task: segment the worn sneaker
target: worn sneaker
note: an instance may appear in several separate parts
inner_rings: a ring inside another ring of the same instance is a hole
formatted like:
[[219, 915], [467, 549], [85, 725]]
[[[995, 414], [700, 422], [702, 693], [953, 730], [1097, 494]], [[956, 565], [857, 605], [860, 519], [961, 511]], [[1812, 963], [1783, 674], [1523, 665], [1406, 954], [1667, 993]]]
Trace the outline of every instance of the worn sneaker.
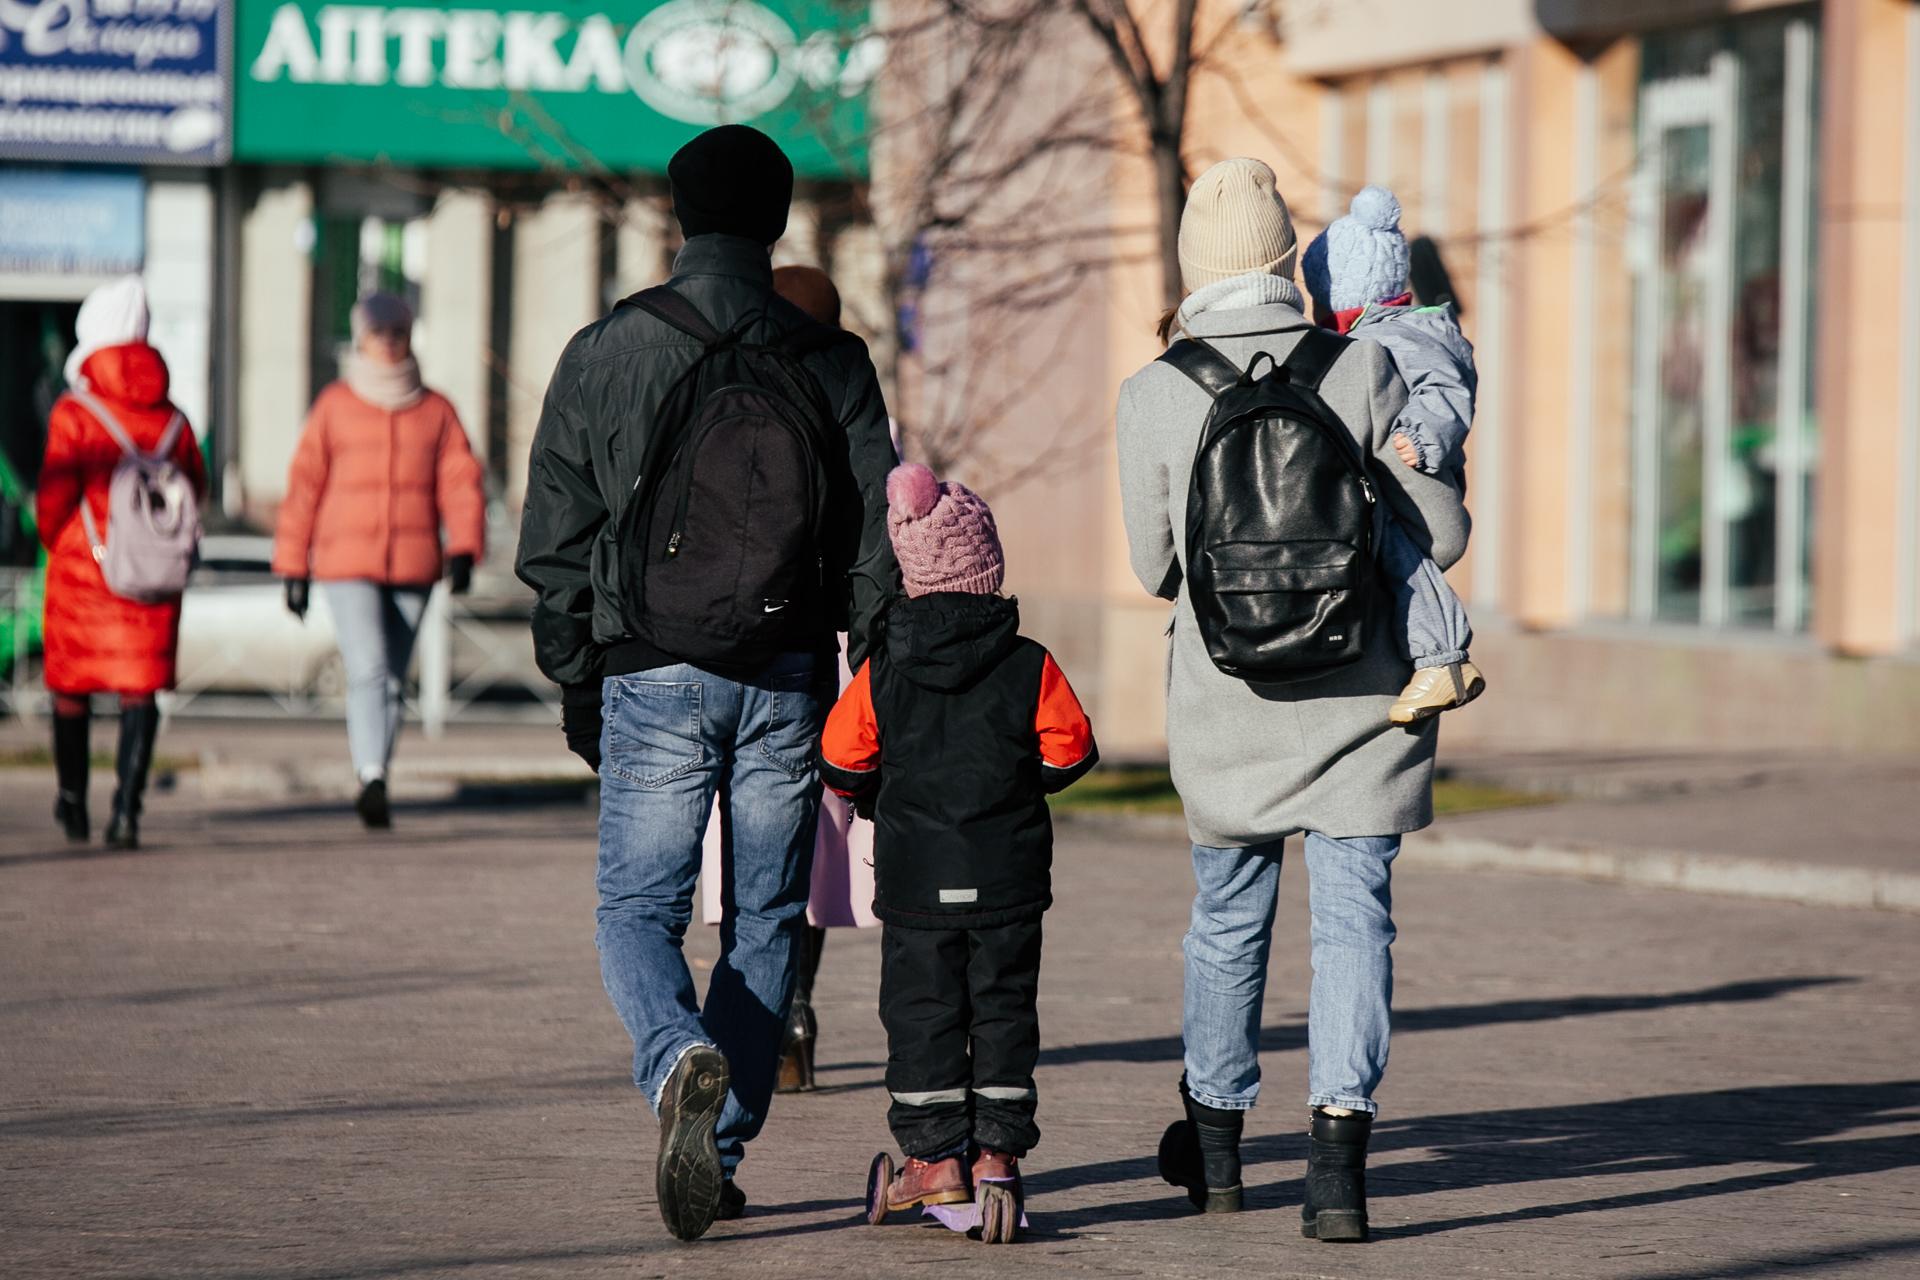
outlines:
[[728, 1093], [730, 1077], [727, 1061], [716, 1048], [698, 1044], [682, 1054], [662, 1089], [659, 1108], [660, 1137], [656, 1171], [656, 1194], [661, 1215], [670, 1233], [682, 1241], [692, 1241], [704, 1234], [720, 1212], [726, 1184], [716, 1143], [716, 1125]]
[[1469, 661], [1448, 666], [1418, 669], [1390, 710], [1389, 719], [1394, 724], [1411, 724], [1472, 701], [1483, 693], [1487, 683], [1477, 667]]
[[966, 1168], [958, 1155], [932, 1161], [910, 1158], [894, 1177], [887, 1190], [887, 1211], [898, 1212], [915, 1207], [970, 1202], [973, 1198]]
[[732, 1179], [723, 1182], [719, 1208], [716, 1216], [718, 1221], [734, 1221], [744, 1216], [747, 1205], [747, 1197]]

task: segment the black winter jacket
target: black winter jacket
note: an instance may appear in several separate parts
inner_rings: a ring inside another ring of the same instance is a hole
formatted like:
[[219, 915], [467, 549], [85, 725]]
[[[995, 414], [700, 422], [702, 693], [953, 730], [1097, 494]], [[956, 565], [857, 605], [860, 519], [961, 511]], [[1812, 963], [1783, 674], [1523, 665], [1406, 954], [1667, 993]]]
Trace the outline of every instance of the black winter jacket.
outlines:
[[830, 714], [821, 749], [821, 773], [833, 790], [875, 807], [876, 914], [889, 925], [935, 928], [981, 928], [1038, 918], [1050, 904], [1051, 820], [1045, 797], [1083, 776], [1098, 760], [1091, 727], [1065, 676], [1044, 647], [1020, 635], [1017, 605], [1000, 597], [944, 593], [898, 602], [888, 611], [880, 642]]
[[[636, 307], [623, 306], [573, 336], [553, 373], [532, 447], [516, 572], [537, 594], [532, 623], [537, 663], [548, 677], [563, 685], [578, 685], [659, 663], [659, 656], [626, 635], [613, 540], [623, 506], [630, 498], [658, 408], [669, 388], [702, 353], [698, 342]], [[895, 462], [886, 409], [864, 342], [848, 333], [803, 358], [845, 432], [850, 486], [858, 489], [864, 508], [848, 603], [851, 657], [856, 662], [865, 654], [879, 609], [898, 589], [898, 572], [886, 531], [885, 480]], [[745, 341], [768, 344], [813, 324], [804, 314], [773, 293], [770, 256], [764, 247], [734, 236], [708, 235], [690, 240], [678, 256], [670, 285], [725, 331], [757, 313], [764, 317], [743, 331]], [[833, 651], [831, 634], [820, 637], [820, 650]]]

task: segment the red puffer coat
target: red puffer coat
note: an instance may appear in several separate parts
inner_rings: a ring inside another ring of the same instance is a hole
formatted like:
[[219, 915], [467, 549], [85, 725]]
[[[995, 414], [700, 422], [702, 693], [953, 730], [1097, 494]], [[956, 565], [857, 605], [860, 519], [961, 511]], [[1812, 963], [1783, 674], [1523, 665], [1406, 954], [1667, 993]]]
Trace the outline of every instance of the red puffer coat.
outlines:
[[485, 503], [483, 472], [450, 401], [430, 390], [411, 405], [391, 411], [357, 396], [344, 381], [335, 381], [317, 397], [290, 468], [287, 493], [278, 515], [273, 569], [280, 577], [368, 581], [401, 586], [430, 586], [442, 572], [441, 529], [445, 526], [448, 555], [484, 555]]
[[[141, 604], [110, 593], [89, 546], [79, 503], [89, 502], [101, 530], [106, 530], [109, 483], [122, 451], [107, 430], [74, 398], [64, 395], [53, 408], [36, 498], [39, 533], [50, 553], [45, 596], [45, 683], [50, 690], [64, 694], [114, 693], [145, 696], [173, 687], [180, 600]], [[168, 400], [169, 376], [164, 360], [153, 347], [138, 342], [96, 351], [82, 367], [93, 394], [109, 407], [135, 444], [148, 451], [157, 446], [176, 410]], [[181, 432], [173, 457], [203, 498], [207, 482], [203, 458], [192, 431]]]

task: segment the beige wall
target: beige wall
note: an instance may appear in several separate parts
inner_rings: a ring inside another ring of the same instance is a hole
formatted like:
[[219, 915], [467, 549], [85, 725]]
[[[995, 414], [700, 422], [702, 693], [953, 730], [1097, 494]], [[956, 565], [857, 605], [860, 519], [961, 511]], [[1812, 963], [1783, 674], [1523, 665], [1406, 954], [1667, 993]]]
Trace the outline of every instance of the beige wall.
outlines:
[[[1256, 154], [1276, 163], [1304, 240], [1366, 179], [1392, 181], [1402, 197], [1408, 234], [1435, 233], [1482, 358], [1482, 413], [1470, 451], [1470, 500], [1483, 542], [1450, 576], [1473, 600], [1496, 693], [1450, 720], [1450, 741], [1552, 746], [1655, 744], [1920, 750], [1912, 734], [1875, 737], [1870, 727], [1890, 715], [1920, 724], [1920, 664], [1896, 655], [1852, 666], [1832, 654], [1895, 652], [1896, 549], [1897, 458], [1901, 362], [1920, 350], [1920, 334], [1901, 333], [1891, 289], [1911, 235], [1907, 166], [1920, 144], [1901, 133], [1908, 56], [1904, 0], [1834, 0], [1822, 6], [1821, 134], [1818, 139], [1817, 416], [1821, 433], [1814, 633], [1801, 638], [1625, 624], [1629, 612], [1633, 495], [1633, 285], [1629, 258], [1642, 48], [1618, 5], [1429, 3], [1281, 6], [1322, 17], [1319, 32], [1290, 31], [1284, 52], [1263, 32], [1245, 28], [1229, 45], [1229, 76], [1197, 86], [1190, 149], [1192, 170], [1231, 153]], [[1101, 519], [1083, 530], [1012, 519], [1010, 556], [1045, 556], [1076, 574], [1084, 563], [1075, 540], [1101, 542], [1097, 716], [1104, 746], [1120, 757], [1163, 751], [1165, 606], [1146, 597], [1128, 569], [1109, 440], [1082, 475], [1107, 493]], [[1147, 335], [1159, 293], [1151, 264], [1119, 264], [1105, 279], [1106, 355], [1074, 369], [1111, 392], [1157, 349]], [[1145, 218], [1150, 207], [1144, 167], [1121, 160], [1112, 182], [1115, 221]], [[1643, 26], [1772, 7], [1769, 0], [1646, 8]], [[1085, 596], [1052, 578], [1029, 577], [1032, 609], [1077, 608]], [[1437, 106], [1445, 165], [1431, 162]], [[1541, 22], [1582, 38], [1573, 44], [1545, 33]]]
[[1906, 96], [1906, 3], [1901, 0], [1829, 0], [1824, 8], [1819, 241], [1816, 402], [1822, 441], [1815, 538], [1814, 626], [1821, 640], [1845, 653], [1885, 652], [1896, 645], [1895, 536], [1914, 536], [1898, 529], [1895, 428], [1902, 362], [1920, 352], [1920, 335], [1899, 332], [1896, 282], [1903, 255], [1902, 218], [1888, 212], [1903, 209], [1906, 141], [1896, 123]]

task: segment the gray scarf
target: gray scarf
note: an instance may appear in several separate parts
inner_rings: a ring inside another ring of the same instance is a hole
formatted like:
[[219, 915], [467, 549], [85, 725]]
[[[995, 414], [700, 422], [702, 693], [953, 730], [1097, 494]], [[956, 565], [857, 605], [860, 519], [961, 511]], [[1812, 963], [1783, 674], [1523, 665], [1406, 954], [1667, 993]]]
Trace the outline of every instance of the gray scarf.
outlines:
[[378, 408], [393, 411], [408, 407], [422, 399], [424, 390], [417, 362], [412, 356], [396, 365], [379, 364], [369, 360], [357, 352], [350, 352], [344, 359], [342, 369], [344, 380], [355, 395]]
[[1262, 272], [1255, 272], [1232, 277], [1204, 286], [1187, 297], [1180, 307], [1175, 328], [1176, 335], [1183, 335], [1188, 322], [1204, 312], [1250, 308], [1263, 305], [1283, 304], [1304, 312], [1305, 300], [1299, 288], [1289, 279]]

